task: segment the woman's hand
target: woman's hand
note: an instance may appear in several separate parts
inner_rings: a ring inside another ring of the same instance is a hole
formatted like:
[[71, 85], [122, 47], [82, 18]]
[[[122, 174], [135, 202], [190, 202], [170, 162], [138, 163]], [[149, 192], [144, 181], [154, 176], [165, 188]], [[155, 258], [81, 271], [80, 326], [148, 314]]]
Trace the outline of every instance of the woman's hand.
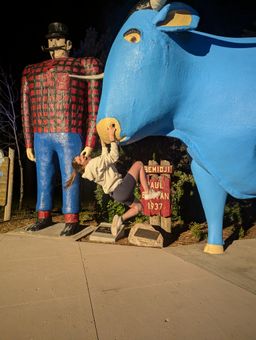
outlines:
[[84, 155], [85, 157], [89, 157], [93, 149], [91, 147], [87, 147], [87, 146], [81, 151], [80, 155]]

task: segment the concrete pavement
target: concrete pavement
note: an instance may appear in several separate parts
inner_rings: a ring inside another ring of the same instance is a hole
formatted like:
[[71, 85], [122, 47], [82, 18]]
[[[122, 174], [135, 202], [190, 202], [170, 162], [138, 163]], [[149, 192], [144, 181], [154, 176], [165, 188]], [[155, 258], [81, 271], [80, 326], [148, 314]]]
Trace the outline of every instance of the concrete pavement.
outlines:
[[49, 236], [36, 233], [9, 232], [0, 236], [0, 340], [42, 339], [51, 340], [61, 339], [66, 340], [152, 340], [184, 340], [188, 339], [207, 340], [254, 340], [256, 336], [256, 240], [243, 240], [234, 242], [223, 255], [211, 255], [203, 253], [203, 244], [187, 246], [171, 247], [160, 249], [84, 242], [80, 242], [68, 237]]

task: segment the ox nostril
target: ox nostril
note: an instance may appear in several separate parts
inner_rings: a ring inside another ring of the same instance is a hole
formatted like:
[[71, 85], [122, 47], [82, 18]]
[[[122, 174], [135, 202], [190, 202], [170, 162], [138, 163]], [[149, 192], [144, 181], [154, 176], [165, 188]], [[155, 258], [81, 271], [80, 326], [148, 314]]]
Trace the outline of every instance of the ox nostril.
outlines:
[[111, 127], [115, 129], [115, 135], [117, 140], [119, 140], [123, 137], [120, 136], [121, 132], [121, 128], [119, 123], [116, 118], [111, 117], [107, 117], [102, 119], [97, 123], [96, 129], [97, 127], [97, 132], [101, 139], [102, 140], [106, 143], [109, 143], [108, 129]]

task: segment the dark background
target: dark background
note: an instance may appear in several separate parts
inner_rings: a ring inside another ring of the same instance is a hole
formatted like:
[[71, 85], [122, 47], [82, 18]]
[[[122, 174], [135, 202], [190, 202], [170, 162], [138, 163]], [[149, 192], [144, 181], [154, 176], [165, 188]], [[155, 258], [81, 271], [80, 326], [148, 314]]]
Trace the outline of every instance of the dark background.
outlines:
[[[41, 46], [47, 43], [45, 36], [49, 22], [60, 21], [68, 25], [74, 48], [79, 48], [80, 41], [84, 39], [86, 30], [90, 27], [95, 28], [99, 34], [110, 31], [112, 40], [121, 26], [126, 17], [129, 10], [138, 1], [130, 0], [120, 0], [116, 1], [112, 0], [100, 1], [95, 0], [92, 2], [86, 0], [82, 1], [63, 2], [52, 0], [51, 2], [47, 1], [37, 2], [30, 4], [27, 1], [16, 4], [12, 2], [5, 4], [5, 9], [1, 11], [0, 32], [1, 42], [0, 65], [11, 70], [17, 77], [21, 76], [22, 69], [28, 64], [35, 63], [49, 58], [49, 54], [41, 52]], [[201, 18], [198, 30], [225, 36], [256, 36], [256, 2], [248, 0], [239, 1], [227, 0], [188, 0], [184, 2], [195, 8], [199, 13]]]
[[[72, 40], [74, 48], [78, 48], [80, 40], [84, 39], [86, 30], [90, 27], [95, 28], [99, 33], [104, 32], [110, 25], [112, 32], [116, 31], [120, 26], [119, 24], [130, 6], [134, 1], [109, 1], [99, 2], [95, 0], [93, 2], [85, 1], [74, 1], [69, 3], [52, 0], [52, 2], [42, 1], [36, 2], [32, 5], [27, 2], [20, 3], [16, 5], [12, 3], [4, 5], [7, 7], [2, 15], [0, 22], [1, 51], [0, 56], [0, 65], [12, 70], [17, 76], [21, 75], [22, 70], [26, 65], [35, 63], [49, 58], [49, 54], [41, 52], [41, 45], [47, 45], [46, 35], [48, 30], [48, 24], [55, 21], [64, 22], [69, 27], [70, 35], [70, 40]], [[91, 9], [88, 8], [89, 2]]]
[[[74, 50], [79, 49], [80, 43], [85, 38], [88, 28], [94, 28], [100, 36], [109, 34], [110, 46], [115, 36], [125, 20], [129, 11], [137, 1], [131, 0], [107, 0], [102, 2], [96, 0], [92, 2], [86, 1], [60, 2], [56, 0], [49, 2], [24, 2], [16, 4], [12, 2], [7, 3], [1, 13], [0, 28], [0, 66], [16, 80], [16, 84], [19, 92], [22, 71], [26, 65], [36, 63], [49, 58], [49, 54], [41, 52], [41, 46], [47, 44], [46, 36], [49, 23], [56, 21], [65, 22], [69, 28], [70, 38], [73, 43]], [[241, 1], [227, 0], [188, 0], [183, 2], [190, 5], [199, 12], [200, 18], [198, 30], [218, 35], [234, 37], [249, 36], [256, 36], [256, 1], [246, 0]], [[152, 137], [138, 145], [136, 150], [142, 150], [141, 154], [137, 151], [137, 158], [143, 160], [148, 156], [152, 160], [152, 154], [165, 151], [164, 159], [170, 159], [175, 165], [176, 148], [170, 146], [169, 139]], [[35, 164], [27, 160], [24, 147], [21, 147], [22, 153], [21, 157], [24, 169], [25, 183], [25, 196], [31, 198], [34, 204], [36, 192], [35, 175]], [[22, 134], [21, 123], [17, 119], [19, 133]], [[20, 106], [18, 102], [16, 111], [19, 117]], [[14, 190], [18, 196], [18, 181], [16, 181], [17, 189]], [[15, 177], [19, 177], [18, 166]], [[132, 149], [131, 154], [135, 157]]]

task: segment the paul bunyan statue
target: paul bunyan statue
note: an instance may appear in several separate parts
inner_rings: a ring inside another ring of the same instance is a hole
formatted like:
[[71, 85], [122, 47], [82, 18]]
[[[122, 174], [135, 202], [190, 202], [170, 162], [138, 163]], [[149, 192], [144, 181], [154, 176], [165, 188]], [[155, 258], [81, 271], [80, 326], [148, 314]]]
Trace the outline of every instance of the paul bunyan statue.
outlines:
[[[54, 178], [56, 171], [54, 157], [58, 158], [61, 175], [63, 204], [62, 209], [65, 220], [65, 226], [61, 233], [62, 237], [72, 235], [79, 230], [79, 215], [80, 203], [78, 178], [71, 188], [65, 189], [65, 183], [72, 172], [72, 160], [75, 155], [82, 153], [88, 157], [96, 143], [96, 123], [101, 87], [101, 70], [102, 66], [99, 60], [93, 57], [75, 58], [68, 56], [72, 47], [72, 43], [68, 38], [68, 28], [64, 23], [54, 22], [48, 25], [48, 33], [46, 37], [48, 41], [48, 46], [41, 49], [50, 53], [51, 59], [35, 64], [26, 66], [22, 75], [21, 100], [21, 108], [23, 128], [27, 156], [29, 160], [36, 162], [37, 185], [37, 201], [36, 205], [37, 215], [37, 222], [29, 227], [29, 231], [36, 231], [53, 225], [51, 213], [53, 205]], [[88, 80], [80, 80], [80, 76]]]

